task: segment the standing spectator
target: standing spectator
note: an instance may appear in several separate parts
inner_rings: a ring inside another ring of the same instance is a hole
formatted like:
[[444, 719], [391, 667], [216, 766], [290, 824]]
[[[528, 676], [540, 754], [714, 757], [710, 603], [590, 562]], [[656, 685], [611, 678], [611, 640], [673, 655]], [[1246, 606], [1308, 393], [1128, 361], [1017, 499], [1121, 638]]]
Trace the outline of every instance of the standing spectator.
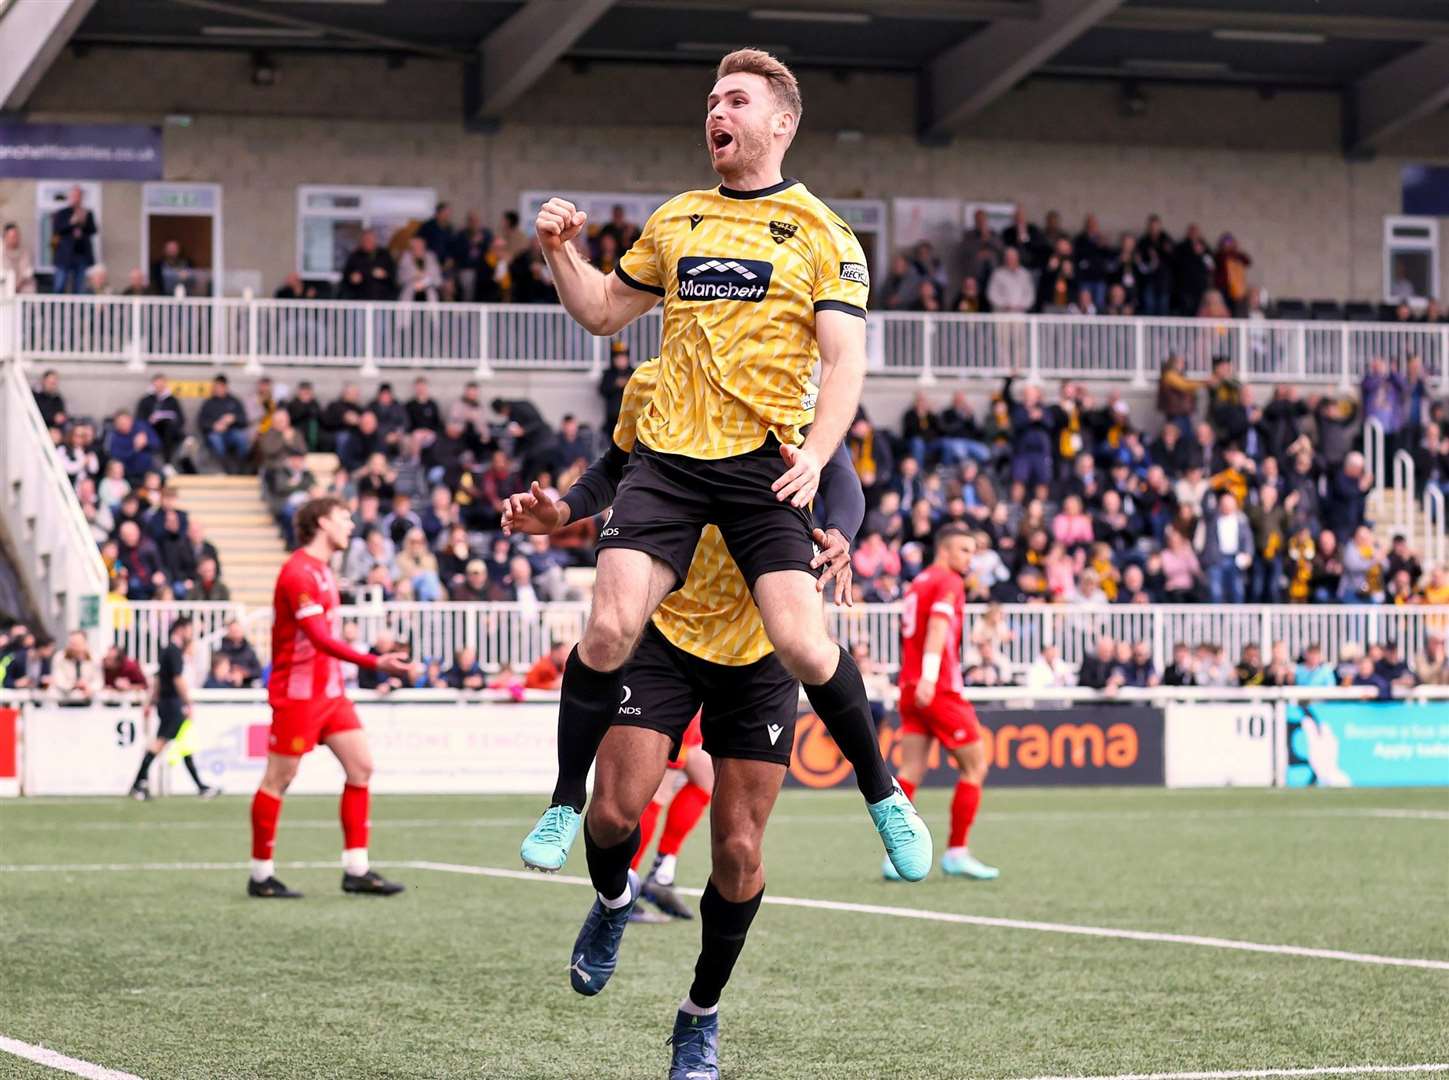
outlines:
[[155, 295], [164, 296], [173, 295], [178, 286], [185, 294], [190, 295], [192, 290], [192, 262], [182, 251], [178, 241], [171, 239], [164, 242], [161, 255], [151, 266], [151, 287]]
[[33, 391], [33, 397], [47, 428], [59, 429], [65, 426], [69, 418], [63, 396], [59, 393], [59, 375], [53, 368], [43, 372], [39, 389]]
[[1289, 449], [1301, 436], [1300, 423], [1308, 414], [1308, 406], [1298, 397], [1298, 389], [1292, 382], [1275, 386], [1272, 398], [1262, 413], [1262, 430], [1265, 455], [1286, 461]]
[[84, 291], [85, 272], [95, 261], [92, 239], [98, 232], [94, 216], [84, 204], [84, 193], [79, 185], [71, 187], [66, 205], [55, 212], [52, 217], [53, 262], [55, 269], [52, 291], [61, 294]]
[[1108, 244], [1095, 214], [1088, 214], [1084, 222], [1083, 228], [1074, 241], [1073, 252], [1075, 267], [1076, 288], [1089, 294], [1093, 308], [1099, 308], [1105, 303], [1107, 279], [1113, 252]]
[[171, 390], [166, 375], [158, 373], [151, 378], [150, 392], [138, 402], [136, 413], [138, 419], [149, 426], [156, 432], [164, 460], [169, 463], [184, 437], [185, 415], [182, 405]]
[[[989, 226], [988, 216], [984, 210], [979, 208], [973, 213], [973, 226], [965, 232], [961, 251], [963, 272], [981, 283], [989, 281], [1002, 259], [1002, 241]], [[917, 258], [918, 270], [927, 277], [934, 277], [932, 259]]]
[[548, 690], [558, 690], [561, 686], [563, 678], [563, 670], [571, 648], [569, 642], [554, 640], [551, 644], [548, 652], [544, 654], [533, 664], [525, 675], [524, 683], [525, 689]]
[[144, 691], [148, 685], [148, 681], [139, 663], [118, 646], [113, 645], [106, 652], [102, 661], [102, 675], [104, 688], [125, 692], [139, 690]]
[[102, 688], [103, 682], [100, 666], [90, 653], [87, 637], [82, 631], [74, 631], [68, 637], [66, 649], [53, 663], [51, 675], [51, 688], [64, 704], [89, 704]]
[[493, 242], [493, 234], [483, 224], [477, 211], [470, 211], [466, 214], [464, 227], [456, 233], [451, 253], [454, 271], [457, 278], [459, 298], [467, 302], [482, 302], [479, 286], [491, 278], [492, 268], [487, 259]]
[[9, 277], [16, 294], [32, 294], [36, 292], [36, 283], [33, 264], [29, 251], [24, 247], [19, 226], [13, 222], [6, 222], [0, 235], [0, 278]]
[[1281, 599], [1281, 586], [1284, 551], [1286, 547], [1289, 522], [1289, 508], [1280, 503], [1278, 489], [1266, 484], [1258, 489], [1258, 503], [1249, 507], [1247, 515], [1252, 526], [1256, 556], [1253, 565], [1249, 601], [1255, 603], [1279, 603]]
[[1030, 311], [1035, 299], [1035, 288], [1031, 273], [1021, 262], [1021, 256], [1017, 247], [1006, 248], [1003, 263], [991, 272], [987, 296], [994, 312], [1018, 314]]
[[1219, 240], [1215, 261], [1215, 284], [1235, 318], [1247, 315], [1249, 291], [1246, 268], [1252, 264], [1252, 258], [1238, 247], [1235, 237], [1229, 233], [1223, 233]]
[[503, 212], [500, 224], [500, 230], [498, 239], [503, 241], [507, 257], [510, 261], [522, 252], [527, 250], [530, 245], [529, 235], [520, 226], [520, 219], [518, 213], [512, 210], [508, 210]]
[[1354, 395], [1346, 393], [1337, 398], [1323, 397], [1312, 408], [1317, 431], [1316, 449], [1318, 455], [1330, 471], [1336, 471], [1343, 464], [1358, 440], [1360, 412], [1358, 401]]
[[1196, 546], [1207, 575], [1210, 599], [1213, 603], [1243, 604], [1245, 597], [1243, 574], [1252, 566], [1252, 531], [1248, 518], [1240, 511], [1237, 499], [1230, 493], [1225, 492], [1219, 496], [1216, 507], [1205, 515], [1199, 526]]
[[198, 427], [212, 454], [228, 474], [241, 473], [250, 449], [245, 408], [230, 391], [228, 381], [224, 374], [218, 374], [213, 380], [210, 395], [202, 405], [198, 417]]
[[1174, 243], [1164, 230], [1159, 215], [1153, 214], [1148, 217], [1143, 234], [1138, 238], [1137, 249], [1142, 270], [1140, 284], [1142, 314], [1150, 316], [1168, 315], [1171, 295], [1171, 269], [1174, 257]]
[[[1136, 237], [1129, 233], [1125, 233], [1121, 236], [1119, 249], [1108, 265], [1109, 298], [1108, 302], [1109, 314], [1132, 314], [1139, 308], [1143, 275], [1143, 256], [1138, 250]], [[1119, 294], [1114, 295], [1116, 288], [1121, 290]], [[1109, 310], [1115, 306], [1119, 311]]]
[[901, 429], [907, 455], [920, 464], [928, 467], [934, 464], [939, 448], [940, 431], [937, 415], [931, 410], [929, 400], [924, 393], [918, 392], [913, 399], [912, 407], [903, 415]]
[[1001, 242], [1006, 247], [1016, 247], [1020, 253], [1022, 264], [1032, 271], [1036, 271], [1044, 264], [1048, 252], [1040, 229], [1028, 221], [1024, 208], [1019, 203], [1014, 210], [1012, 223], [1002, 231]]
[[1215, 269], [1215, 259], [1197, 224], [1190, 224], [1182, 241], [1175, 246], [1173, 260], [1174, 306], [1179, 315], [1191, 317], [1198, 315], [1205, 295], [1213, 281]]
[[421, 238], [427, 250], [433, 254], [441, 272], [452, 269], [456, 236], [451, 217], [451, 206], [446, 202], [437, 202], [433, 217], [424, 222], [418, 229], [416, 235]]
[[[554, 434], [535, 405], [528, 400], [495, 398], [490, 403], [491, 410], [504, 419], [506, 434], [514, 440], [513, 456], [519, 459], [524, 477], [533, 477], [551, 461], [554, 451]], [[513, 492], [504, 492], [504, 498]]]
[[1330, 476], [1323, 511], [1323, 524], [1341, 540], [1345, 540], [1364, 522], [1368, 495], [1373, 486], [1373, 478], [1366, 473], [1363, 455], [1357, 451], [1347, 454], [1341, 468]]
[[1386, 583], [1384, 569], [1384, 554], [1368, 525], [1360, 525], [1354, 532], [1351, 542], [1344, 544], [1342, 551], [1343, 574], [1340, 590], [1340, 599], [1350, 603], [1382, 604], [1386, 597]]
[[358, 248], [349, 255], [343, 267], [340, 297], [347, 300], [389, 301], [397, 297], [396, 270], [392, 256], [387, 249], [378, 245], [376, 234], [372, 229], [365, 229], [361, 234]]
[[882, 289], [885, 307], [890, 310], [903, 310], [909, 307], [919, 295], [921, 282], [923, 278], [905, 254], [898, 254], [892, 260], [889, 271]]
[[249, 687], [257, 684], [261, 674], [261, 664], [255, 651], [246, 637], [245, 629], [240, 621], [232, 620], [227, 625], [223, 638], [215, 650], [228, 658], [234, 671], [241, 672], [241, 681], [236, 685]]
[[1170, 353], [1161, 368], [1157, 398], [1157, 409], [1184, 437], [1191, 434], [1197, 407], [1197, 394], [1205, 384], [1189, 378], [1185, 375], [1186, 361], [1180, 353]]
[[1362, 378], [1361, 389], [1364, 420], [1373, 420], [1382, 425], [1385, 437], [1385, 459], [1391, 462], [1396, 451], [1401, 448], [1401, 432], [1404, 427], [1407, 409], [1408, 391], [1404, 378], [1399, 372], [1390, 370], [1388, 363], [1382, 356], [1371, 359], [1369, 371]]
[[399, 290], [398, 300], [409, 302], [424, 302], [435, 303], [439, 300], [442, 283], [442, 271], [437, 257], [428, 247], [423, 237], [416, 233], [408, 242], [408, 247], [399, 260], [397, 270]]
[[604, 224], [598, 233], [601, 239], [606, 236], [612, 236], [617, 245], [620, 254], [628, 251], [639, 238], [640, 230], [637, 225], [627, 220], [625, 206], [617, 204], [612, 207], [610, 220]]
[[1038, 279], [1037, 306], [1045, 313], [1060, 313], [1064, 310], [1076, 286], [1076, 274], [1072, 243], [1069, 238], [1060, 237], [1056, 241], [1046, 260]]

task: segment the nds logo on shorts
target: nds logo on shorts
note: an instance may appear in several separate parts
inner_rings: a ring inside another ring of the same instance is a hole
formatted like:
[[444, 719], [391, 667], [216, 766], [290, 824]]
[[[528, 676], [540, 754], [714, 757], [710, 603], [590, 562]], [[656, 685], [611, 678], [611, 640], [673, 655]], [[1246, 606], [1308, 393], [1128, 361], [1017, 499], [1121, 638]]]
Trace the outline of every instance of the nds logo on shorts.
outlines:
[[632, 696], [632, 690], [628, 685], [624, 685], [621, 701], [618, 710], [618, 715], [637, 716], [642, 715], [642, 708], [635, 706], [631, 706], [628, 704]]
[[757, 303], [766, 297], [773, 271], [773, 264], [765, 261], [722, 258], [684, 257], [679, 260], [677, 272], [679, 299], [694, 301], [732, 300]]

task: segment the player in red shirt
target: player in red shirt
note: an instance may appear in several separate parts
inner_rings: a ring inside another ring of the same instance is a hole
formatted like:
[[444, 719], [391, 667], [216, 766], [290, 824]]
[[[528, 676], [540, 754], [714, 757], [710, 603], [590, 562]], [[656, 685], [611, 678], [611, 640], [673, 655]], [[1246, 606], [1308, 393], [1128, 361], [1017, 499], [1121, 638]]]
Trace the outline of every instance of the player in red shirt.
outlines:
[[346, 774], [340, 810], [344, 838], [342, 891], [390, 896], [404, 889], [368, 868], [369, 780], [373, 769], [371, 751], [354, 708], [345, 696], [340, 661], [410, 680], [415, 673], [402, 652], [378, 656], [356, 652], [339, 640], [335, 614], [340, 599], [330, 565], [333, 556], [347, 547], [354, 526], [345, 502], [331, 495], [308, 501], [297, 512], [293, 523], [300, 546], [285, 563], [275, 587], [269, 701], [273, 713], [265, 773], [252, 804], [252, 867], [247, 894], [263, 898], [300, 898], [275, 877], [273, 852], [283, 793], [294, 778], [302, 757], [320, 742], [335, 754]]
[[[949, 844], [941, 863], [945, 875], [983, 880], [996, 879], [1000, 872], [974, 858], [967, 849], [967, 839], [979, 805], [988, 765], [978, 717], [964, 694], [960, 656], [965, 596], [964, 576], [973, 557], [969, 530], [953, 523], [937, 533], [935, 562], [914, 579], [907, 594], [902, 617], [902, 662], [900, 672], [901, 764], [897, 781], [910, 799], [926, 773], [930, 743], [934, 738], [955, 760], [961, 773], [952, 800]], [[900, 880], [888, 859], [881, 870], [887, 880]]]

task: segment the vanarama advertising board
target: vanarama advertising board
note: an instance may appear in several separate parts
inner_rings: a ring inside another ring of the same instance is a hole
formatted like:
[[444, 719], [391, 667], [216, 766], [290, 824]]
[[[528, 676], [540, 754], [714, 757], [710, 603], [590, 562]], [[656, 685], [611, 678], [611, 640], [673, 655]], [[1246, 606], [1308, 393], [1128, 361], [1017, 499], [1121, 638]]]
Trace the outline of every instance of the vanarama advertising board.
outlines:
[[[1160, 785], [1164, 783], [1164, 723], [1161, 709], [1126, 705], [1094, 705], [1047, 710], [979, 709], [991, 772], [989, 783], [994, 786], [1067, 785]], [[787, 784], [824, 789], [852, 781], [852, 772], [816, 714], [803, 709], [796, 726], [794, 753]], [[954, 785], [957, 771], [951, 757], [933, 745], [925, 786]], [[880, 730], [882, 752], [893, 766], [899, 764], [899, 733], [889, 720]]]

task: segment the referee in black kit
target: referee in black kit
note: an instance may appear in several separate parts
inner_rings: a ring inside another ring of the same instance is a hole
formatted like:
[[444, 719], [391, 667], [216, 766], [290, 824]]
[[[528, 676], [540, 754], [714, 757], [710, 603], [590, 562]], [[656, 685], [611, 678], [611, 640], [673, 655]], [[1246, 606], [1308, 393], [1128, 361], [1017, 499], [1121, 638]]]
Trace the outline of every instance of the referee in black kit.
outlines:
[[[185, 673], [185, 659], [194, 637], [194, 624], [188, 616], [181, 616], [171, 625], [168, 644], [162, 651], [158, 670], [151, 695], [143, 709], [143, 724], [154, 705], [160, 721], [156, 736], [149, 745], [129, 794], [131, 798], [144, 801], [150, 798], [148, 774], [153, 761], [169, 742], [178, 737], [193, 711]], [[204, 799], [214, 798], [220, 794], [220, 788], [203, 784], [190, 752], [181, 759], [197, 786], [199, 796]]]

